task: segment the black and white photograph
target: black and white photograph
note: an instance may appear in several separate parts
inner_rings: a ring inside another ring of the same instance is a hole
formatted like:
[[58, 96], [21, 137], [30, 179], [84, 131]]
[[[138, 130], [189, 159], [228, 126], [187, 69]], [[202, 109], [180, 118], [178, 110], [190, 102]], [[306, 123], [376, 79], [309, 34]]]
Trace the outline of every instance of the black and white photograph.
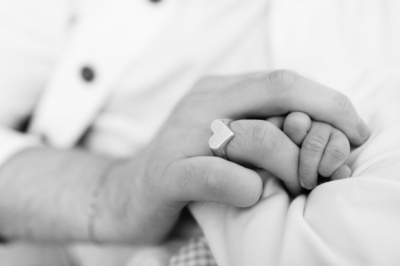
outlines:
[[400, 0], [0, 0], [0, 266], [400, 266]]

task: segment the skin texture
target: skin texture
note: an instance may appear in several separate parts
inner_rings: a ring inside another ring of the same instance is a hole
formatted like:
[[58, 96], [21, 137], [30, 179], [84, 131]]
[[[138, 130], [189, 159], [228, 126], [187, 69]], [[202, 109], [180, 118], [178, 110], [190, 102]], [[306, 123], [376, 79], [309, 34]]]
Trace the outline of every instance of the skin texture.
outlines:
[[[66, 241], [87, 239], [87, 209], [91, 194], [105, 170], [107, 175], [97, 202], [98, 209], [95, 224], [95, 232], [98, 240], [104, 242], [121, 242], [138, 244], [159, 242], [165, 239], [178, 219], [182, 209], [191, 201], [210, 201], [224, 203], [238, 207], [253, 206], [260, 198], [263, 186], [263, 178], [253, 168], [260, 168], [279, 178], [294, 195], [300, 193], [299, 158], [301, 150], [287, 135], [265, 119], [298, 111], [308, 114], [313, 120], [327, 123], [340, 130], [353, 145], [361, 145], [369, 136], [369, 130], [356, 112], [349, 99], [338, 92], [288, 71], [277, 71], [268, 73], [223, 77], [209, 77], [199, 81], [175, 108], [155, 138], [139, 155], [123, 161], [97, 157], [82, 151], [59, 151], [47, 148], [38, 148], [22, 152], [10, 160], [0, 171], [0, 192], [6, 197], [0, 204], [0, 232], [7, 232], [7, 238], [29, 238], [33, 240], [55, 240]], [[231, 126], [236, 135], [226, 149], [231, 162], [213, 156], [207, 143], [211, 135], [210, 123], [217, 118], [229, 118], [235, 120]], [[27, 187], [32, 188], [28, 193], [23, 193]], [[27, 217], [28, 212], [36, 215]], [[11, 185], [13, 190], [7, 193]], [[51, 228], [63, 229], [57, 231]]]
[[283, 131], [300, 149], [299, 168], [298, 170], [301, 186], [306, 189], [313, 189], [317, 184], [319, 175], [322, 177], [323, 181], [344, 179], [349, 177], [351, 173], [350, 167], [345, 164], [350, 154], [350, 144], [346, 136], [340, 131], [326, 123], [312, 121], [310, 117], [306, 114], [301, 112], [292, 112], [285, 117], [281, 116], [268, 118], [267, 120]]

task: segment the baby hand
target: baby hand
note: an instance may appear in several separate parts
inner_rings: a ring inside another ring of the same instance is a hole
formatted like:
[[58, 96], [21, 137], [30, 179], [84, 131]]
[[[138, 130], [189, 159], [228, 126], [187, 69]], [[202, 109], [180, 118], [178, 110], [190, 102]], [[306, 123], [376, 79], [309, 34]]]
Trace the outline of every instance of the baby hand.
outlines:
[[320, 122], [312, 121], [307, 114], [299, 112], [292, 112], [284, 120], [273, 118], [269, 120], [281, 128], [286, 135], [296, 144], [300, 147], [299, 170], [299, 176], [302, 187], [311, 190], [317, 185], [319, 175], [325, 178], [336, 180], [350, 177], [351, 172], [350, 168], [345, 163], [350, 154], [350, 147], [349, 140], [342, 132], [328, 124]]

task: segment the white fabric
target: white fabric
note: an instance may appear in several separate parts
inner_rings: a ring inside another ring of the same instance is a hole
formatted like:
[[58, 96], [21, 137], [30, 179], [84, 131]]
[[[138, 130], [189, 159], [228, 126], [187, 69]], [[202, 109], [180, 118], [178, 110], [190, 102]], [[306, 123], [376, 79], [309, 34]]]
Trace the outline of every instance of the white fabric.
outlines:
[[[387, 265], [400, 261], [395, 249], [400, 237], [396, 224], [399, 220], [397, 206], [400, 189], [397, 185], [399, 104], [400, 29], [400, 2], [396, 0], [211, 0], [165, 0], [157, 4], [144, 0], [12, 0], [0, 2], [0, 126], [0, 146], [9, 148], [0, 149], [0, 165], [19, 150], [37, 144], [35, 135], [43, 135], [51, 147], [72, 148], [84, 132], [91, 127], [83, 146], [90, 150], [117, 156], [130, 156], [151, 139], [174, 105], [198, 78], [206, 74], [231, 74], [280, 68], [292, 69], [349, 94], [375, 133], [363, 151], [352, 154], [354, 178], [320, 186], [307, 197], [301, 196], [292, 202], [273, 180], [266, 188], [265, 199], [253, 209], [240, 212], [215, 212], [222, 206], [194, 208], [196, 216], [204, 228], [211, 247], [220, 265]], [[33, 112], [34, 117], [29, 135], [16, 132], [17, 126]], [[84, 82], [80, 75], [81, 68], [87, 65], [94, 69], [96, 76], [92, 83]], [[92, 266], [107, 261], [96, 254], [98, 261], [92, 260]]]
[[[72, 146], [92, 122], [92, 129], [85, 146], [93, 151], [122, 156], [131, 155], [151, 139], [177, 101], [187, 92], [200, 77], [206, 73], [234, 73], [254, 71], [266, 68], [266, 23], [262, 23], [266, 14], [267, 4], [264, 0], [254, 0], [249, 3], [241, 1], [221, 0], [212, 3], [213, 9], [209, 9], [210, 3], [203, 1], [163, 1], [158, 6], [148, 1], [133, 1], [129, 0], [105, 1], [79, 1], [87, 4], [86, 11], [71, 27], [69, 35], [69, 42], [59, 63], [50, 79], [36, 112], [31, 131], [45, 135], [51, 145], [63, 148]], [[91, 66], [97, 75], [93, 83], [87, 83], [81, 79], [79, 71], [85, 65]]]
[[49, 75], [54, 64], [54, 58], [59, 51], [62, 44], [60, 36], [64, 33], [65, 23], [66, 5], [63, 0], [58, 1], [40, 0], [34, 2], [18, 0], [14, 1], [0, 1], [0, 8], [0, 132], [0, 166], [12, 156], [23, 149], [40, 145], [40, 141], [37, 136], [18, 133], [15, 129], [19, 127], [33, 110], [35, 103], [45, 82], [45, 76]]

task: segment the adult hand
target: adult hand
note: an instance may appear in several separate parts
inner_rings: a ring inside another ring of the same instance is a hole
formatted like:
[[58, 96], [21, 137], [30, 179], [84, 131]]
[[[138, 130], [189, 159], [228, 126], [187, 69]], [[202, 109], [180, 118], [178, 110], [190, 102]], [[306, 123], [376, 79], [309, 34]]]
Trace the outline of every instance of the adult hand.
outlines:
[[[113, 200], [116, 214], [126, 218], [126, 225], [135, 235], [121, 231], [121, 237], [130, 237], [140, 241], [157, 241], [163, 239], [175, 223], [182, 208], [190, 201], [210, 201], [224, 203], [239, 207], [247, 207], [257, 203], [262, 192], [262, 181], [258, 172], [240, 165], [249, 165], [253, 168], [261, 168], [281, 179], [292, 193], [298, 194], [301, 189], [298, 176], [298, 159], [299, 149], [284, 133], [264, 119], [270, 116], [282, 115], [296, 111], [307, 113], [314, 120], [329, 123], [343, 132], [353, 145], [360, 145], [368, 138], [369, 132], [365, 124], [360, 118], [348, 98], [338, 92], [288, 71], [276, 71], [271, 73], [226, 77], [213, 77], [202, 79], [176, 107], [152, 143], [136, 158], [115, 168], [107, 182], [118, 182], [121, 188], [118, 197], [125, 200]], [[230, 161], [212, 156], [207, 140], [211, 137], [210, 125], [213, 119], [228, 118], [235, 120], [230, 125], [236, 136], [228, 143], [227, 152]], [[101, 224], [103, 229], [99, 233], [99, 239], [108, 239], [116, 232], [108, 233], [106, 224]], [[255, 120], [240, 120], [250, 118]], [[110, 184], [111, 189], [116, 187]]]

